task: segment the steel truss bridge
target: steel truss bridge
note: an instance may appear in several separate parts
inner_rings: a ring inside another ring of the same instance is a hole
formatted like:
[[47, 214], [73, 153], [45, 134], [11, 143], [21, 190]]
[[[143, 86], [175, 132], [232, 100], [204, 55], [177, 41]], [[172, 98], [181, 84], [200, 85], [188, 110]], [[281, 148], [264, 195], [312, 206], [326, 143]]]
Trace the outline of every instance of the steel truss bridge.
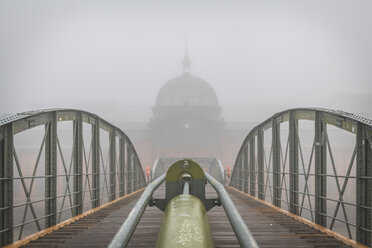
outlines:
[[[194, 158], [212, 178], [223, 184], [237, 210], [260, 247], [318, 247], [322, 246], [345, 247], [371, 247], [372, 227], [372, 120], [341, 111], [315, 108], [287, 109], [274, 115], [251, 130], [244, 140], [236, 159], [231, 177], [227, 177], [223, 165], [216, 158]], [[123, 131], [96, 115], [88, 112], [70, 109], [52, 109], [21, 113], [0, 118], [0, 241], [2, 246], [15, 247], [23, 246], [34, 247], [106, 247], [124, 222], [143, 192], [148, 192], [154, 183], [147, 182], [138, 156], [131, 141]], [[237, 247], [244, 246], [240, 238], [240, 231], [221, 206], [215, 207], [208, 212], [215, 247]], [[128, 247], [154, 247], [163, 213], [155, 207], [147, 207], [143, 215], [133, 225]], [[160, 179], [175, 158], [158, 158], [151, 170], [153, 182]], [[18, 136], [31, 130], [38, 130], [40, 143], [38, 149], [27, 147]], [[346, 164], [338, 162], [346, 157], [341, 141], [333, 138], [335, 132], [346, 136], [352, 141], [346, 144], [352, 148]], [[214, 191], [211, 183], [206, 186], [206, 195], [220, 200], [223, 196]], [[164, 196], [165, 186], [161, 185], [152, 193], [154, 197]], [[72, 127], [72, 132], [65, 132], [66, 125]], [[150, 205], [156, 204], [150, 198]], [[26, 152], [25, 158], [20, 154]]]

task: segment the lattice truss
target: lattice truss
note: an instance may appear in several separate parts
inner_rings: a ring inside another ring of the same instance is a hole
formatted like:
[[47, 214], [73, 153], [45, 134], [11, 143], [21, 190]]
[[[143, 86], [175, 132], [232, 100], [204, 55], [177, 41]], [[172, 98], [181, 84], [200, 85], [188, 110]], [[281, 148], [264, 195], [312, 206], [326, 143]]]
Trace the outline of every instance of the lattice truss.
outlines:
[[[60, 222], [144, 187], [146, 182], [139, 159], [128, 137], [119, 129], [107, 122], [92, 114], [76, 110], [52, 110], [21, 114], [20, 118], [15, 117], [9, 118], [7, 122], [3, 121], [0, 126], [0, 156], [3, 168], [1, 178], [1, 225], [1, 244], [7, 244]], [[31, 148], [26, 145], [30, 139], [34, 142]], [[38, 142], [38, 148], [33, 147]]]
[[253, 129], [247, 136], [238, 154], [230, 182], [231, 186], [275, 205], [326, 227], [361, 243], [371, 245], [371, 219], [372, 168], [372, 121], [343, 112], [320, 109], [294, 109], [278, 113]]

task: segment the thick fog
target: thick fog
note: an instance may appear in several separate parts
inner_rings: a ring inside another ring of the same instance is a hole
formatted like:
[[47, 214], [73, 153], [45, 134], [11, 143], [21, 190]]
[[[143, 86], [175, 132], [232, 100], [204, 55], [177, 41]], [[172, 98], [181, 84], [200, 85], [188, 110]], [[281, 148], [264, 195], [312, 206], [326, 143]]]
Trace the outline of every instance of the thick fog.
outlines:
[[[233, 167], [242, 142], [251, 128], [276, 113], [289, 108], [308, 107], [319, 107], [343, 110], [372, 118], [372, 0], [241, 0], [203, 0], [137, 1], [109, 0], [0, 0], [0, 116], [32, 110], [52, 108], [73, 108], [93, 112], [124, 130], [133, 142], [143, 167], [150, 166], [160, 157], [219, 158], [225, 168]], [[64, 161], [70, 161], [69, 172], [74, 160], [74, 142], [82, 140], [85, 165], [83, 169], [84, 192], [106, 186], [107, 195], [101, 195], [101, 204], [110, 199], [107, 182], [111, 183], [112, 151], [117, 154], [122, 145], [117, 140], [114, 151], [110, 137], [119, 140], [102, 129], [99, 131], [100, 171], [97, 188], [87, 175], [93, 175], [93, 145], [92, 125], [83, 124], [83, 138], [76, 138], [71, 121], [59, 121], [57, 127], [58, 150], [57, 155], [57, 196], [70, 196], [70, 209], [66, 199], [57, 201], [60, 221], [73, 217], [71, 196], [74, 192], [67, 194], [68, 177]], [[40, 198], [45, 196], [46, 155], [41, 156], [47, 129], [42, 125], [15, 135], [13, 155], [18, 155], [21, 166], [14, 167], [14, 204], [26, 204], [27, 220], [33, 220], [27, 206], [33, 202], [39, 217], [45, 214], [45, 204]], [[327, 197], [331, 197], [327, 204], [329, 215], [338, 201], [347, 204], [349, 217], [337, 222], [332, 230], [347, 235], [343, 220], [351, 222], [353, 236], [358, 225], [355, 219], [357, 208], [348, 206], [356, 203], [356, 166], [351, 170], [349, 166], [354, 164], [355, 135], [330, 126], [328, 145], [332, 142], [333, 156], [326, 155], [328, 166]], [[298, 170], [300, 189], [307, 197], [304, 208], [313, 209], [315, 190], [315, 168], [312, 150], [315, 146], [314, 122], [300, 120], [298, 129], [301, 163]], [[203, 93], [210, 101], [202, 106], [198, 91], [193, 98], [187, 91], [181, 98], [191, 98], [196, 102], [192, 108], [188, 104], [155, 106], [158, 92], [166, 82], [181, 75], [187, 76], [189, 82], [198, 82], [198, 89], [213, 89]], [[289, 182], [289, 159], [287, 160], [289, 124], [281, 124], [280, 141], [282, 164], [280, 177]], [[265, 163], [269, 160], [265, 175], [272, 174], [272, 130], [263, 133]], [[20, 179], [22, 174], [32, 185], [36, 176], [33, 194], [30, 201], [28, 194], [24, 194]], [[186, 44], [191, 63], [191, 74], [183, 74], [182, 62], [185, 54]], [[93, 203], [92, 194], [84, 193], [84, 211], [91, 209], [88, 201]], [[23, 209], [17, 208], [13, 213], [16, 225], [22, 221]], [[38, 231], [31, 221], [22, 236]], [[257, 158], [258, 138], [248, 144]], [[349, 185], [340, 196], [339, 175], [345, 187], [349, 179]], [[130, 175], [134, 174], [128, 163], [121, 165]], [[105, 166], [110, 169], [110, 178], [106, 180]], [[267, 175], [265, 188], [273, 182]], [[301, 215], [309, 220], [313, 211]], [[18, 235], [19, 229], [15, 228], [14, 234]], [[207, 81], [210, 87], [197, 77]], [[333, 159], [337, 165], [332, 167]]]
[[[187, 35], [189, 54], [192, 62], [191, 73], [208, 81], [215, 90], [220, 104], [228, 109], [241, 109], [240, 113], [230, 113], [227, 118], [236, 119], [243, 118], [249, 120], [247, 116], [252, 109], [267, 117], [278, 111], [291, 107], [314, 106], [338, 109], [371, 116], [370, 106], [372, 102], [372, 30], [371, 1], [276, 1], [66, 1], [23, 1], [1, 0], [0, 8], [0, 113], [11, 113], [43, 108], [68, 107], [87, 110], [111, 117], [108, 112], [122, 113], [125, 120], [125, 106], [153, 106], [158, 91], [165, 82], [182, 73], [181, 63], [185, 52], [185, 40]], [[151, 109], [147, 115], [142, 112], [143, 119], [150, 119]]]

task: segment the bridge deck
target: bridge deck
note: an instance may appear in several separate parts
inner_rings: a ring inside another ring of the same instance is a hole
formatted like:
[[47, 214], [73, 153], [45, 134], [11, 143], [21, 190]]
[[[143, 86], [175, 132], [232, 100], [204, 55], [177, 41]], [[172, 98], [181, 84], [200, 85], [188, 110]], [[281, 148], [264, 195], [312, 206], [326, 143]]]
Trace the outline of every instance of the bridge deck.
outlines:
[[[334, 238], [295, 220], [261, 203], [249, 198], [238, 192], [229, 189], [230, 196], [255, 237], [260, 247], [348, 247]], [[24, 247], [106, 247], [134, 205], [140, 194], [136, 194], [107, 207], [67, 226], [61, 228], [47, 235], [29, 243]], [[148, 207], [135, 232], [128, 246], [129, 247], [154, 247], [161, 222], [163, 213], [155, 207]], [[231, 226], [222, 207], [216, 207], [208, 212], [210, 222], [213, 236], [216, 247], [240, 247]], [[161, 187], [155, 192], [157, 197], [162, 196], [165, 188]], [[213, 189], [207, 188], [207, 196], [213, 196]]]

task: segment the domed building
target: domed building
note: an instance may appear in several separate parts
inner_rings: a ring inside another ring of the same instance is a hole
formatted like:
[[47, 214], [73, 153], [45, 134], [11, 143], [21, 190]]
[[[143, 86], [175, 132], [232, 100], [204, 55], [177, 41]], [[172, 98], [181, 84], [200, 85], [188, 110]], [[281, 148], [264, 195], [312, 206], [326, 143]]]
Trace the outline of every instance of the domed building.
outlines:
[[153, 118], [150, 123], [150, 127], [153, 141], [154, 156], [165, 157], [190, 156], [194, 157], [205, 156], [214, 156], [221, 152], [221, 138], [223, 137], [224, 123], [220, 116], [221, 114], [221, 109], [215, 92], [208, 82], [191, 74], [190, 69], [191, 63], [186, 53], [183, 63], [183, 75], [170, 80], [163, 85], [156, 98], [155, 108], [153, 106]]
[[132, 108], [131, 112], [127, 112], [126, 116], [131, 115], [137, 117], [140, 115], [152, 116], [149, 122], [126, 122], [119, 124], [126, 132], [134, 144], [142, 162], [143, 166], [152, 165], [157, 158], [162, 157], [216, 157], [220, 159], [224, 166], [232, 165], [242, 142], [245, 136], [255, 123], [231, 121], [227, 122], [220, 116], [233, 112], [235, 113], [239, 111], [235, 109], [231, 110], [222, 109], [215, 91], [208, 82], [192, 74], [190, 69], [191, 62], [186, 52], [182, 65], [183, 67], [183, 74], [168, 81], [161, 87], [156, 97], [156, 100], [151, 110], [147, 108]]

